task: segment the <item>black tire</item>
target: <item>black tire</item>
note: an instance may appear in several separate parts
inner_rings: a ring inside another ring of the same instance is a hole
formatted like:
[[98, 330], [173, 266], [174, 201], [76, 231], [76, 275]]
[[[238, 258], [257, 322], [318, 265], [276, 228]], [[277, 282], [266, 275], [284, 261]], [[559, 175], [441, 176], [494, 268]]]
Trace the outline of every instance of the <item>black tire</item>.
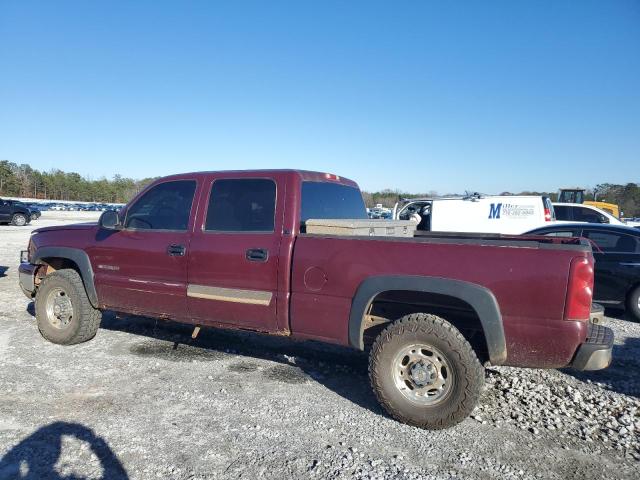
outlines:
[[[100, 310], [95, 309], [91, 304], [86, 293], [81, 277], [74, 269], [64, 269], [52, 273], [46, 276], [38, 289], [35, 300], [35, 311], [38, 328], [42, 336], [53, 343], [67, 345], [81, 343], [92, 339], [96, 334], [99, 327], [102, 315]], [[65, 318], [66, 323], [58, 319], [52, 319], [52, 315], [47, 312], [47, 305], [51, 300], [52, 295], [61, 298], [69, 298], [64, 302], [70, 302], [70, 308], [64, 311], [69, 313]]]
[[34, 213], [32, 213], [31, 216], [31, 220], [33, 221], [38, 219], [38, 215]]
[[[480, 396], [484, 380], [484, 369], [471, 346], [455, 327], [443, 319], [434, 315], [418, 313], [406, 316], [391, 324], [382, 331], [374, 343], [370, 354], [369, 365], [369, 374], [372, 387], [379, 402], [390, 415], [401, 422], [422, 428], [435, 430], [450, 427], [458, 423], [471, 414]], [[426, 362], [419, 361], [423, 366], [433, 358], [444, 362], [431, 371], [447, 373], [443, 381], [448, 390], [433, 404], [415, 403], [434, 401], [426, 399], [430, 396], [420, 393], [431, 387], [422, 385], [413, 388], [402, 388], [397, 384], [403, 381], [410, 387], [414, 373], [414, 369], [403, 363], [409, 356], [403, 357], [405, 351], [413, 353], [416, 346]], [[431, 348], [433, 356], [424, 356]], [[424, 400], [416, 400], [416, 394]], [[402, 358], [400, 364], [396, 363], [398, 358]], [[406, 395], [415, 396], [410, 400]], [[420, 347], [427, 346], [426, 351]]]
[[26, 215], [21, 213], [17, 213], [12, 216], [12, 219], [11, 224], [15, 226], [23, 226], [30, 222], [29, 221]]
[[640, 321], [640, 286], [638, 286], [630, 292], [627, 297], [627, 310], [631, 317], [635, 319], [636, 321]]

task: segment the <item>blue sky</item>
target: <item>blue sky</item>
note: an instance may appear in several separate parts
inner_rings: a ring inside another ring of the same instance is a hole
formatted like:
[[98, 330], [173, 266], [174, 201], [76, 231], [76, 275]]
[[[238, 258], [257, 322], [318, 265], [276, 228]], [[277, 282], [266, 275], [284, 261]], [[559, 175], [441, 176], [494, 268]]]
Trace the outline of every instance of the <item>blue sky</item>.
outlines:
[[416, 192], [555, 190], [560, 186], [640, 182], [640, 1], [621, 1], [389, 2], [322, 1], [136, 2], [40, 2], [0, 0], [0, 158], [44, 169], [59, 168], [95, 178], [116, 174], [137, 178], [195, 170], [290, 167], [327, 171], [354, 178], [365, 189], [395, 188]]

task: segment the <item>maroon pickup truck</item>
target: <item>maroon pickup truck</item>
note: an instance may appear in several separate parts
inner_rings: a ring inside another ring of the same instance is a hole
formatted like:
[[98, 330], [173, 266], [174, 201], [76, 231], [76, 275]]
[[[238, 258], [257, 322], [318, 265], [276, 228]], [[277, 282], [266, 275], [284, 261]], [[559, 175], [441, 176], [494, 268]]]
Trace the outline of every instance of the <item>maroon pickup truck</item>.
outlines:
[[510, 237], [429, 233], [409, 238], [307, 234], [306, 220], [367, 218], [362, 196], [355, 182], [335, 175], [303, 171], [282, 170], [278, 171], [237, 171], [182, 174], [160, 179], [149, 186], [119, 212], [104, 212], [98, 224], [83, 224], [35, 229], [27, 250], [21, 253], [20, 285], [29, 298], [34, 298], [38, 328], [45, 338], [60, 345], [89, 341], [98, 331], [102, 310], [176, 320], [194, 325], [241, 329], [328, 342], [370, 351], [370, 383], [380, 403], [396, 419], [419, 427], [436, 429], [451, 426], [468, 416], [477, 402], [484, 379], [484, 364], [547, 368], [572, 367], [585, 370], [606, 368], [611, 361], [613, 331], [590, 321], [593, 280], [593, 258], [589, 244], [579, 239], [539, 237]]

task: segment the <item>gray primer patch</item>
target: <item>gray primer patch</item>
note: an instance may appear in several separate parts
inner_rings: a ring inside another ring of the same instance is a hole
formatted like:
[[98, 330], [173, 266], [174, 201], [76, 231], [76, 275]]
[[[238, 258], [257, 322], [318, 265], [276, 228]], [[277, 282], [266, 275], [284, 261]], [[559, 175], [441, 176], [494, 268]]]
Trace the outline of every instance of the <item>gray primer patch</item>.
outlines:
[[269, 379], [284, 383], [293, 384], [297, 384], [306, 383], [309, 378], [300, 368], [286, 365], [278, 365], [264, 371], [264, 376]]
[[130, 352], [136, 356], [157, 358], [177, 362], [186, 362], [195, 360], [206, 361], [214, 361], [222, 359], [225, 355], [223, 352], [201, 348], [183, 344], [175, 344], [171, 342], [157, 341], [141, 343], [134, 345], [130, 348]]

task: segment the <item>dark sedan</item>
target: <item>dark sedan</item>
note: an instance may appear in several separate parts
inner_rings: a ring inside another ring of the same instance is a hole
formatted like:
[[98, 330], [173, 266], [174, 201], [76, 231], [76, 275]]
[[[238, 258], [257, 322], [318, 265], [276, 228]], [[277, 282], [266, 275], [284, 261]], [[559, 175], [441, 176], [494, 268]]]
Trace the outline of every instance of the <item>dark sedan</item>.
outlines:
[[595, 263], [595, 276], [594, 301], [608, 307], [617, 308], [625, 308], [640, 322], [640, 230], [629, 227], [603, 224], [566, 223], [547, 226], [530, 231], [529, 234], [566, 237], [584, 237], [591, 241]]

